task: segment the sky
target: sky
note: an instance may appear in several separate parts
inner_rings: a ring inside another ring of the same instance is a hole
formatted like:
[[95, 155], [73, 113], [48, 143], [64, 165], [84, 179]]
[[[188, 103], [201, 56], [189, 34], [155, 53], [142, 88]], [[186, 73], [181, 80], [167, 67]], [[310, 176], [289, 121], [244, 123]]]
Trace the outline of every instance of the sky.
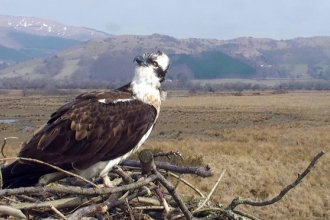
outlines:
[[115, 1], [111, 0], [0, 0], [0, 15], [32, 16], [50, 19], [69, 25], [87, 27], [107, 32], [116, 35], [131, 34], [142, 35], [149, 35], [155, 33], [163, 34], [179, 38], [192, 38], [231, 39], [239, 37], [247, 37], [281, 39], [290, 39], [298, 37], [325, 36], [330, 36], [330, 0], [324, 0], [200, 0], [119, 0]]

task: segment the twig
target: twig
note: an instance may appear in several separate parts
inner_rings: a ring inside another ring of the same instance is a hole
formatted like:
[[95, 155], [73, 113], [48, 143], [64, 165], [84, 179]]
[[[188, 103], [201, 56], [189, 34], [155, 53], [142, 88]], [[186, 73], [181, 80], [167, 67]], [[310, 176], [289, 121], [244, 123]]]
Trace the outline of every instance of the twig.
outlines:
[[[187, 181], [187, 180], [180, 178], [181, 183], [182, 182], [192, 189], [197, 193], [203, 198], [205, 198], [204, 194], [197, 188]], [[171, 172], [168, 172], [169, 175], [174, 177], [178, 179], [179, 179], [179, 176]]]
[[258, 218], [251, 215], [247, 213], [240, 211], [236, 210], [232, 210], [232, 212], [241, 216], [246, 217], [249, 219], [254, 220], [261, 220], [259, 219]]
[[[207, 165], [203, 167], [181, 167], [165, 162], [155, 161], [155, 166], [156, 164], [157, 169], [162, 169], [178, 173], [193, 174], [203, 177], [210, 177], [214, 175], [214, 174], [209, 165]], [[136, 167], [141, 167], [140, 161], [134, 160], [126, 160], [122, 162], [121, 165], [125, 166]]]
[[24, 195], [17, 195], [17, 198], [25, 200], [32, 202], [38, 202], [38, 200], [34, 198]]
[[180, 174], [180, 176], [178, 176], [176, 184], [175, 183], [174, 187], [176, 190], [178, 186], [181, 181], [182, 178], [184, 174]]
[[52, 211], [54, 211], [61, 219], [66, 220], [68, 219], [59, 211], [53, 206], [51, 205], [50, 207]]
[[160, 201], [154, 198], [144, 197], [138, 197], [140, 198], [135, 198], [130, 201], [133, 205], [141, 205], [139, 204], [143, 203], [153, 206], [161, 206], [161, 205]]
[[221, 174], [215, 184], [206, 198], [203, 202], [195, 211], [199, 210], [200, 209], [207, 203], [217, 187], [223, 176], [226, 171], [226, 168]]
[[241, 204], [245, 204], [253, 206], [264, 206], [272, 204], [282, 199], [283, 196], [290, 190], [298, 185], [302, 180], [311, 170], [317, 161], [324, 153], [322, 150], [320, 153], [315, 156], [309, 165], [304, 171], [302, 174], [298, 175], [298, 178], [293, 182], [282, 190], [277, 196], [269, 200], [263, 201], [255, 201], [248, 199], [241, 198], [239, 197], [234, 199], [225, 209], [228, 210], [234, 210], [237, 206]]
[[[157, 169], [155, 164], [154, 161], [153, 153], [149, 150], [144, 150], [139, 153], [139, 158], [141, 162], [142, 173], [149, 173], [150, 171], [156, 175], [157, 176], [157, 180], [163, 185], [172, 196], [172, 197], [176, 202], [186, 218], [188, 220], [192, 219], [192, 215], [183, 202], [180, 197], [176, 192], [175, 189], [164, 177]], [[168, 209], [167, 203], [162, 194], [158, 188], [157, 187], [155, 191], [158, 196], [163, 204], [166, 211], [167, 212], [169, 212], [169, 207]]]
[[0, 167], [0, 189], [4, 188], [3, 187], [3, 179], [2, 175], [1, 166]]
[[9, 160], [23, 160], [37, 163], [45, 165], [50, 167], [54, 169], [64, 173], [70, 176], [73, 176], [95, 187], [95, 188], [99, 188], [99, 186], [98, 186], [92, 182], [78, 175], [68, 171], [62, 169], [58, 167], [42, 161], [35, 159], [19, 157], [14, 157], [16, 158], [10, 158], [0, 159], [0, 161]]
[[128, 202], [127, 198], [125, 198], [125, 203], [128, 209], [130, 215], [130, 219], [132, 220], [135, 220], [134, 215], [130, 206]]
[[[91, 213], [103, 213], [107, 211], [107, 210], [122, 204], [125, 202], [122, 200], [118, 201], [120, 194], [114, 193], [115, 194], [111, 194], [110, 198], [106, 201], [100, 204], [96, 204], [81, 208], [82, 209], [79, 209], [74, 213], [70, 216], [69, 220], [81, 219], [83, 217], [90, 214]], [[147, 192], [146, 190], [142, 190], [140, 191], [132, 194], [127, 197], [128, 202], [129, 201], [136, 197], [145, 195]], [[152, 190], [157, 186], [154, 186], [149, 189]]]
[[157, 196], [158, 196], [160, 200], [162, 205], [163, 205], [165, 211], [167, 214], [170, 210], [169, 206], [162, 193], [158, 187], [155, 189], [155, 192]]
[[113, 172], [118, 174], [122, 179], [125, 184], [133, 183], [134, 181], [131, 177], [118, 166], [114, 166], [113, 168]]
[[56, 186], [34, 187], [17, 188], [13, 189], [6, 189], [0, 190], [0, 197], [3, 196], [12, 195], [27, 194], [44, 192], [55, 193], [79, 194], [82, 195], [93, 195], [110, 194], [139, 188], [140, 187], [146, 185], [150, 182], [154, 181], [158, 177], [155, 175], [151, 175], [145, 179], [141, 181], [135, 182], [131, 184], [110, 188], [86, 188], [70, 186]]
[[117, 192], [110, 195], [110, 197], [104, 202], [99, 204], [95, 204], [81, 208], [75, 211], [68, 219], [71, 220], [81, 219], [83, 217], [88, 215], [92, 213], [103, 213], [107, 211], [108, 209], [108, 205], [112, 204], [116, 201], [117, 201], [121, 194], [122, 193]]
[[10, 215], [21, 219], [26, 219], [27, 217], [21, 212], [22, 211], [11, 207], [0, 205], [0, 213], [2, 213], [6, 215]]
[[153, 173], [156, 174], [158, 180], [167, 190], [172, 196], [173, 198], [176, 202], [183, 213], [187, 220], [191, 220], [193, 217], [191, 213], [185, 205], [180, 197], [175, 191], [174, 187], [164, 178], [164, 176], [155, 169], [154, 168]]
[[4, 140], [3, 144], [1, 148], [1, 153], [4, 158], [6, 158], [6, 155], [4, 153], [4, 148], [6, 144], [8, 138], [9, 139], [18, 139], [18, 137], [5, 137]]
[[139, 210], [162, 210], [165, 208], [162, 206], [136, 206], [138, 207], [134, 207], [134, 209]]
[[[18, 209], [23, 209], [27, 210], [39, 208], [43, 208], [46, 210], [53, 206], [54, 207], [59, 209], [64, 208], [69, 208], [78, 206], [88, 201], [89, 200], [85, 197], [80, 196], [71, 198], [66, 198], [50, 201], [48, 201], [36, 203], [24, 203], [26, 202], [21, 203], [11, 204], [11, 207]], [[102, 198], [98, 198], [100, 199], [94, 202], [98, 202], [102, 201]]]
[[94, 197], [90, 199], [89, 199], [86, 201], [81, 203], [69, 212], [66, 214], [71, 214], [73, 213], [82, 207], [88, 205], [95, 203], [100, 203], [98, 202], [104, 201], [104, 197], [102, 196], [98, 196]]

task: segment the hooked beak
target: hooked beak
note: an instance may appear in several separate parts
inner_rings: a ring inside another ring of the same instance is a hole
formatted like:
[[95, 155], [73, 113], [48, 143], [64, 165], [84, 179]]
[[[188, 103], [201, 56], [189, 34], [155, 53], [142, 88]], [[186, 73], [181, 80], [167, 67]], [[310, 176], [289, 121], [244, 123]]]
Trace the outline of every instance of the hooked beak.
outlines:
[[143, 56], [140, 55], [140, 56], [135, 57], [133, 61], [134, 64], [135, 60], [137, 62], [139, 66], [148, 66], [147, 62], [146, 61]]

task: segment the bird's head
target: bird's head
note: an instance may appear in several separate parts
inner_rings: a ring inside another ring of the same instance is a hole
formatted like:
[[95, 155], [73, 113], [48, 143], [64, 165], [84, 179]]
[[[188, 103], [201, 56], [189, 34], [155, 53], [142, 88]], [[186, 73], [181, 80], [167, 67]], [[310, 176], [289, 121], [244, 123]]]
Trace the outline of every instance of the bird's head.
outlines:
[[160, 87], [160, 83], [164, 81], [170, 65], [170, 60], [168, 56], [164, 53], [160, 51], [156, 52], [158, 53], [145, 53], [141, 55], [134, 58], [133, 62], [137, 62], [137, 65], [135, 71], [135, 76], [133, 80], [138, 81], [143, 81], [146, 83], [155, 83], [159, 85]]

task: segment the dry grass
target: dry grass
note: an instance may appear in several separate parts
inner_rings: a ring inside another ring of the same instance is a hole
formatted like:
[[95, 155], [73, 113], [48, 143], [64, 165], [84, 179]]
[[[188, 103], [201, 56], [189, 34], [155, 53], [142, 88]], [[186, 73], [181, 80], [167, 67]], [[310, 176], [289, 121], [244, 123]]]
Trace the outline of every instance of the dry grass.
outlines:
[[[312, 158], [321, 150], [329, 152], [330, 133], [330, 92], [295, 92], [297, 93], [277, 94], [262, 93], [257, 96], [246, 95], [236, 96], [221, 94], [211, 96], [203, 95], [191, 97], [171, 97], [164, 103], [159, 121], [150, 139], [145, 144], [144, 148], [160, 148], [164, 151], [178, 150], [187, 157], [201, 156], [205, 163], [211, 164], [215, 171], [215, 177], [208, 179], [195, 178], [187, 175], [183, 177], [196, 185], [207, 194], [223, 169], [228, 169], [211, 200], [226, 205], [237, 196], [247, 197], [252, 199], [271, 198], [278, 194], [281, 189], [293, 181], [307, 166]], [[276, 204], [268, 207], [257, 208], [241, 206], [237, 208], [253, 214], [262, 219], [330, 219], [330, 196], [329, 192], [330, 184], [330, 159], [327, 153], [317, 164], [314, 170], [306, 177], [302, 183]], [[30, 135], [32, 131], [23, 131], [23, 126], [28, 125], [35, 128], [45, 122], [52, 111], [69, 99], [68, 97], [2, 97], [0, 99], [0, 108], [1, 118], [13, 118], [21, 120], [21, 124], [9, 125], [0, 124], [0, 138], [8, 136], [18, 136], [22, 141]], [[15, 154], [19, 148], [6, 148], [7, 154]], [[183, 193], [193, 193], [182, 185], [179, 190]], [[18, 146], [18, 142], [11, 140], [11, 146]]]

